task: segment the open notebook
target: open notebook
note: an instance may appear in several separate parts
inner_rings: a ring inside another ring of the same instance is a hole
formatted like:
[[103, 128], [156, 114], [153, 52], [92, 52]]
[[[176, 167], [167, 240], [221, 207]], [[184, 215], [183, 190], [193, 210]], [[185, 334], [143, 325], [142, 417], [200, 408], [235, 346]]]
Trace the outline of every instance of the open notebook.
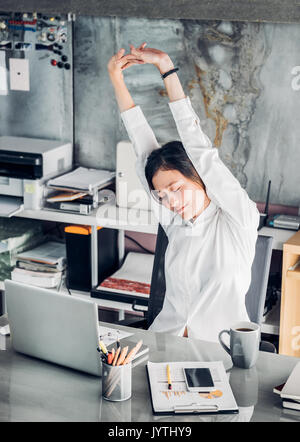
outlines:
[[149, 299], [154, 255], [145, 253], [129, 252], [127, 255], [123, 264], [115, 273], [108, 277], [95, 289], [91, 289], [91, 297], [110, 300], [138, 305], [144, 309], [147, 308]]
[[104, 280], [97, 288], [98, 290], [130, 295], [140, 297], [149, 297], [153, 263], [154, 261], [154, 255], [150, 254], [133, 252], [129, 252], [121, 268], [109, 277]]

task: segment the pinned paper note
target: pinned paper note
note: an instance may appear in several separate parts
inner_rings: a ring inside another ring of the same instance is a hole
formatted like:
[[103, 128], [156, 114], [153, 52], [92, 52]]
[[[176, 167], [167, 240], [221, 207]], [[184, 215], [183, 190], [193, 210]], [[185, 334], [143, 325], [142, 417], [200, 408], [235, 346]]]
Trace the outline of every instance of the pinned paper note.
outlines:
[[28, 59], [19, 59], [9, 58], [10, 80], [10, 90], [30, 91], [29, 82], [29, 63]]

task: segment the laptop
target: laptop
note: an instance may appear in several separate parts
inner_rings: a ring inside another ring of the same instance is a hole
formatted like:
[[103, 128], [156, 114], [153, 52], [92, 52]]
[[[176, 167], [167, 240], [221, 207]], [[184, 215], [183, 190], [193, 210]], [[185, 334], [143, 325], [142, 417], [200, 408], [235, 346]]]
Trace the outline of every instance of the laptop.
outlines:
[[99, 354], [97, 350], [99, 340], [98, 307], [94, 302], [78, 298], [51, 290], [22, 284], [9, 280], [5, 280], [5, 292], [8, 317], [13, 348], [19, 352], [97, 376], [101, 376], [101, 366]]

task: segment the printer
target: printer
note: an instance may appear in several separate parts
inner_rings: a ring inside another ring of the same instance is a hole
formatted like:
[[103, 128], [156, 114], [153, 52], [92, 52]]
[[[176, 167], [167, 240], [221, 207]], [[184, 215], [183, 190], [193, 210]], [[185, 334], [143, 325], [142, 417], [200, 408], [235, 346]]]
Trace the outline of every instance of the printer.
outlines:
[[0, 216], [12, 216], [24, 209], [29, 209], [36, 210], [43, 207], [43, 200], [47, 193], [45, 184], [49, 179], [67, 172], [72, 169], [73, 156], [71, 143], [62, 143], [61, 141], [33, 138], [2, 136], [0, 138]]

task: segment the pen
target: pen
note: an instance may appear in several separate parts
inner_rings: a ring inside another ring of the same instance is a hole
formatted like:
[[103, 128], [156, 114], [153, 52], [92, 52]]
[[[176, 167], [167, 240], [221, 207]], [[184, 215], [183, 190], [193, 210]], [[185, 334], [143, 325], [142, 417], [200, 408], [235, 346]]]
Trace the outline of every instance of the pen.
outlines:
[[168, 363], [167, 368], [167, 375], [168, 385], [168, 389], [171, 390], [172, 388], [172, 382], [171, 380], [170, 367]]
[[107, 355], [108, 351], [104, 343], [102, 342], [104, 341], [99, 340], [99, 344], [100, 348], [105, 355]]
[[101, 355], [100, 354], [102, 362], [107, 363], [107, 357], [102, 351], [102, 350], [97, 347], [97, 350]]
[[113, 353], [109, 352], [107, 356], [107, 362], [110, 366], [112, 364], [113, 360]]

